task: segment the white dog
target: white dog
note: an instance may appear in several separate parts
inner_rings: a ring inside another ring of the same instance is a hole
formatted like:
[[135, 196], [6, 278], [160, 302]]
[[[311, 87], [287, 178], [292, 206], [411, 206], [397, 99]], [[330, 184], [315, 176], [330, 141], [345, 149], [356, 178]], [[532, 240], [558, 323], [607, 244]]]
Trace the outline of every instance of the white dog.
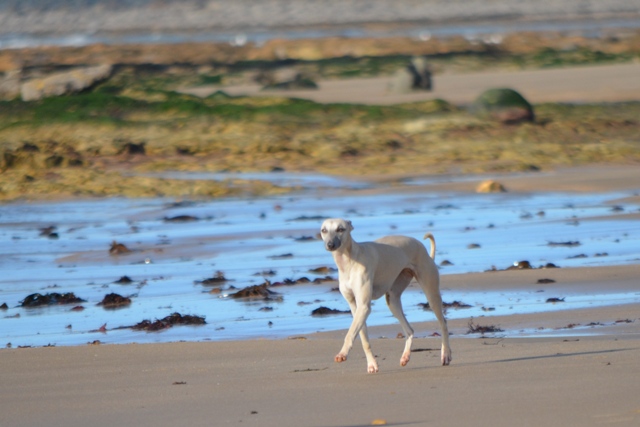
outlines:
[[336, 362], [345, 362], [358, 332], [366, 355], [369, 374], [378, 372], [378, 366], [370, 346], [366, 325], [366, 320], [371, 310], [371, 302], [385, 294], [387, 303], [392, 313], [399, 321], [406, 336], [405, 348], [399, 363], [404, 367], [410, 359], [413, 331], [402, 310], [401, 295], [414, 277], [419, 283], [426, 295], [430, 305], [440, 324], [442, 333], [441, 363], [447, 366], [451, 360], [448, 329], [442, 310], [442, 301], [439, 289], [439, 272], [434, 262], [435, 250], [435, 240], [429, 232], [423, 237], [431, 240], [431, 252], [430, 257], [423, 243], [413, 238], [404, 236], [386, 236], [373, 242], [357, 243], [351, 238], [352, 222], [342, 219], [327, 219], [322, 224], [321, 235], [327, 250], [331, 252], [339, 271], [339, 290], [349, 304], [353, 316], [353, 320], [345, 338], [343, 347], [335, 357]]

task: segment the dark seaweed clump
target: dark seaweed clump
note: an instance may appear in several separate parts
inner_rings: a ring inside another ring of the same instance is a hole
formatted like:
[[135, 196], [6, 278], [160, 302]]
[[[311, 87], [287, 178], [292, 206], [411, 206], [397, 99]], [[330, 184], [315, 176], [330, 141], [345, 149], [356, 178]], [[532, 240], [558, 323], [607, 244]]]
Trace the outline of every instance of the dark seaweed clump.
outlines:
[[154, 321], [144, 320], [135, 325], [129, 327], [134, 330], [143, 330], [149, 332], [159, 331], [170, 328], [176, 325], [202, 325], [206, 324], [205, 318], [200, 316], [190, 315], [182, 315], [176, 312], [162, 319], [158, 319]]
[[328, 308], [324, 306], [322, 306], [313, 310], [311, 314], [313, 316], [338, 315], [336, 314], [350, 314], [350, 311], [345, 311], [334, 309]]
[[236, 299], [249, 298], [261, 298], [266, 300], [277, 299], [282, 298], [278, 296], [279, 294], [268, 289], [269, 283], [265, 283], [260, 285], [255, 285], [247, 287], [235, 293], [229, 295], [229, 297]]
[[205, 285], [217, 285], [226, 283], [228, 280], [222, 271], [217, 271], [213, 277], [204, 279], [205, 280], [199, 281], [194, 281], [194, 283]]
[[109, 252], [111, 255], [115, 255], [126, 254], [132, 252], [127, 246], [121, 243], [115, 242], [117, 241], [112, 241], [111, 245], [110, 246]]
[[198, 219], [200, 218], [194, 216], [188, 215], [177, 215], [179, 216], [168, 217], [164, 217], [164, 222], [172, 222], [177, 223], [192, 222], [200, 220]]
[[468, 334], [472, 334], [479, 333], [482, 335], [489, 333], [504, 332], [504, 330], [498, 327], [493, 325], [489, 325], [483, 326], [484, 325], [475, 324], [472, 318], [468, 323]]
[[[450, 303], [446, 302], [443, 302], [443, 307], [446, 308], [451, 308], [460, 309], [471, 308], [471, 305], [464, 303], [460, 301], [454, 300], [454, 301]], [[419, 303], [418, 305], [422, 307], [425, 310], [431, 310], [430, 304], [428, 302], [426, 303]]]
[[131, 299], [127, 297], [124, 297], [118, 294], [114, 293], [110, 293], [105, 296], [102, 301], [97, 304], [107, 308], [116, 308], [131, 305]]
[[52, 305], [75, 304], [85, 302], [85, 300], [77, 297], [72, 293], [66, 293], [62, 294], [58, 293], [51, 293], [45, 294], [35, 293], [27, 296], [20, 304], [23, 307], [37, 307], [47, 305]]

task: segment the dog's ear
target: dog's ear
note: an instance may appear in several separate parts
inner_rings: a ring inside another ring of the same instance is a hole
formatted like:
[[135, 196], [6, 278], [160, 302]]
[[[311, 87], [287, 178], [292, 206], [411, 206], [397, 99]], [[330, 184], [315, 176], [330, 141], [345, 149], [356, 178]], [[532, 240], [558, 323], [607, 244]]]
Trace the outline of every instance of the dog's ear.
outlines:
[[350, 231], [354, 230], [354, 228], [351, 221], [349, 220], [345, 221], [347, 222], [349, 228], [349, 232]]

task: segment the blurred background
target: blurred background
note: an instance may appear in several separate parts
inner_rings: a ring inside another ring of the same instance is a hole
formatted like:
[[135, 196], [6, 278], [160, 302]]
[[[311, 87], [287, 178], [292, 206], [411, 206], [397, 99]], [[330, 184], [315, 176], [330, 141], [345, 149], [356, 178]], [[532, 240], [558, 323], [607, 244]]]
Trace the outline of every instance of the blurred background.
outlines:
[[508, 31], [572, 30], [594, 35], [605, 28], [637, 28], [640, 11], [639, 2], [634, 0], [587, 1], [583, 0], [549, 1], [519, 0], [425, 0], [342, 0], [180, 0], [6, 0], [0, 3], [0, 47], [22, 47], [35, 44], [79, 44], [97, 42], [145, 42], [234, 39], [238, 42], [261, 41], [276, 37], [298, 38], [336, 36], [369, 36], [384, 37], [392, 35], [445, 35], [462, 34], [467, 36]]

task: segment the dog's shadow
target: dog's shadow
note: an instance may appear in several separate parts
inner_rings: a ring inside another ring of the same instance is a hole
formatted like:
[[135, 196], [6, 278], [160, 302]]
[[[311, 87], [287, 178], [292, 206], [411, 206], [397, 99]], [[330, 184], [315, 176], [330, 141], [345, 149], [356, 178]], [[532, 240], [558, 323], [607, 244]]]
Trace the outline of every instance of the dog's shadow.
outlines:
[[[640, 348], [618, 348], [620, 349], [615, 349], [591, 351], [560, 353], [532, 356], [526, 356], [514, 358], [501, 359], [480, 361], [476, 362], [458, 362], [454, 361], [450, 367], [445, 367], [448, 369], [458, 367], [478, 365], [488, 364], [521, 362], [568, 357], [575, 357], [593, 355], [597, 355], [610, 354], [627, 351], [635, 351], [640, 350]], [[410, 365], [405, 367], [397, 367], [397, 369], [385, 369], [375, 374], [376, 376], [397, 374], [399, 372], [413, 371], [428, 370], [434, 368], [434, 366], [428, 365]], [[438, 364], [437, 368], [442, 368]]]
[[639, 348], [622, 348], [618, 349], [615, 349], [592, 351], [575, 352], [567, 353], [558, 353], [546, 355], [520, 357], [481, 362], [482, 363], [502, 363], [519, 362], [535, 360], [558, 358], [567, 357], [584, 356], [591, 355], [608, 354], [621, 352], [628, 351], [637, 351]]

